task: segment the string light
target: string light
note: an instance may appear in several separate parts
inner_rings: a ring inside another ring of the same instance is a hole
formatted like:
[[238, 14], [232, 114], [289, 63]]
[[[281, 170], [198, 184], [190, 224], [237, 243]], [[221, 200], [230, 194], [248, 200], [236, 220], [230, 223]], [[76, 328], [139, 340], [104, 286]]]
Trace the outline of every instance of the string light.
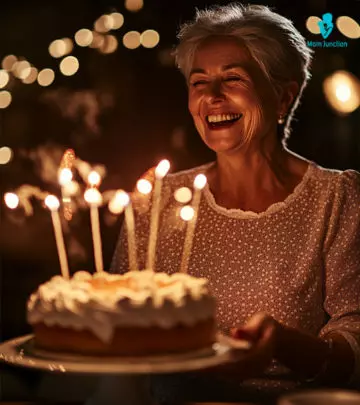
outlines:
[[18, 60], [16, 56], [14, 55], [7, 55], [7, 56], [3, 58], [2, 63], [2, 68], [8, 71], [11, 71], [13, 67], [13, 66]]
[[320, 22], [321, 20], [319, 17], [315, 16], [310, 16], [306, 21], [306, 27], [308, 30], [309, 31], [314, 34], [320, 34], [320, 28], [318, 24], [319, 20]]
[[106, 35], [104, 38], [104, 42], [102, 45], [99, 49], [99, 51], [105, 54], [109, 54], [115, 52], [118, 47], [118, 41], [116, 37], [112, 35]]
[[8, 83], [10, 78], [8, 72], [5, 70], [1, 69], [0, 72], [0, 88], [1, 88], [5, 87]]
[[360, 26], [355, 20], [348, 16], [339, 16], [336, 21], [336, 25], [340, 32], [347, 37], [352, 39], [356, 39], [360, 38]]
[[75, 74], [78, 71], [79, 67], [79, 62], [77, 58], [73, 56], [69, 56], [64, 58], [61, 62], [59, 67], [62, 74], [66, 76], [70, 76]]
[[122, 14], [117, 12], [113, 12], [115, 13], [111, 13], [110, 16], [112, 20], [112, 29], [118, 29], [122, 27], [124, 23], [124, 18]]
[[93, 32], [88, 29], [81, 29], [77, 31], [74, 38], [75, 38], [75, 42], [78, 43], [76, 44], [82, 47], [85, 47], [90, 45], [93, 39]]
[[34, 67], [30, 67], [29, 70], [29, 74], [23, 79], [23, 83], [26, 84], [30, 84], [35, 82], [37, 78], [38, 74], [38, 70]]
[[159, 43], [160, 39], [159, 33], [157, 31], [148, 29], [141, 34], [140, 39], [141, 45], [146, 48], [154, 48]]
[[135, 12], [136, 12], [142, 9], [144, 4], [143, 0], [126, 0], [125, 3], [125, 7], [128, 11]]
[[12, 152], [11, 148], [5, 146], [0, 148], [0, 164], [4, 165], [10, 162], [13, 156], [13, 152]]

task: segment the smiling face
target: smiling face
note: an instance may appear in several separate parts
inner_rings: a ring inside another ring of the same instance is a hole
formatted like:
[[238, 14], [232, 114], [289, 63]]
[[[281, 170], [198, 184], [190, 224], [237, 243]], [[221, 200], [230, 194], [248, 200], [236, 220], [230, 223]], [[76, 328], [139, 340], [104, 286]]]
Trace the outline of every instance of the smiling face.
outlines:
[[233, 153], [242, 147], [262, 138], [270, 133], [276, 134], [276, 128], [278, 104], [275, 94], [266, 78], [245, 47], [240, 44], [236, 39], [227, 37], [209, 39], [197, 49], [188, 80], [189, 90], [188, 106], [196, 127], [205, 144], [211, 149], [218, 153]]

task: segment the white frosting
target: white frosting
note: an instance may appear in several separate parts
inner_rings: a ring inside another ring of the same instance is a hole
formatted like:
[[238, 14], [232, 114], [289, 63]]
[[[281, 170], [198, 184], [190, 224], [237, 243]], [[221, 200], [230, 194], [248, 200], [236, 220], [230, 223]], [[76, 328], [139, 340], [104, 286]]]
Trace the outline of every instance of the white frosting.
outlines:
[[[57, 325], [78, 330], [90, 330], [104, 342], [110, 342], [116, 326], [140, 327], [158, 326], [164, 328], [170, 328], [178, 324], [190, 326], [200, 321], [214, 317], [215, 305], [214, 299], [208, 294], [207, 285], [207, 280], [203, 278], [197, 278], [181, 273], [170, 275], [163, 273], [157, 273], [150, 270], [143, 270], [129, 272], [123, 275], [115, 275], [104, 272], [93, 275], [84, 271], [76, 272], [72, 279], [68, 280], [60, 276], [55, 276], [49, 281], [39, 287], [37, 291], [30, 296], [27, 307], [27, 319], [30, 324], [43, 323], [49, 326]], [[97, 279], [107, 285], [117, 281], [129, 281], [132, 287], [119, 286], [111, 290], [90, 284]], [[167, 285], [159, 287], [158, 282]]]

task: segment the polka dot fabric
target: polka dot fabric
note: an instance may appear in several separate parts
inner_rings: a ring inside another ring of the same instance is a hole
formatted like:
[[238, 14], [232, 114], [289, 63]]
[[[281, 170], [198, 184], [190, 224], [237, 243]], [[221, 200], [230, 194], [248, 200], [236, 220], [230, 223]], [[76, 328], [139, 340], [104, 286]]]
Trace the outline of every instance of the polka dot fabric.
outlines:
[[[259, 213], [226, 208], [218, 206], [209, 188], [205, 188], [202, 195], [188, 271], [191, 275], [208, 278], [211, 292], [217, 299], [217, 316], [219, 328], [226, 333], [234, 326], [242, 324], [257, 311], [265, 311], [284, 324], [317, 335], [323, 336], [332, 331], [340, 332], [348, 341], [356, 356], [356, 364], [353, 376], [354, 381], [360, 381], [360, 173], [350, 170], [341, 172], [322, 168], [311, 161], [301, 182], [285, 201], [271, 205], [265, 212]], [[204, 173], [215, 163], [210, 163], [196, 168], [167, 176], [164, 185], [164, 201], [162, 209], [156, 259], [156, 270], [171, 273], [179, 271], [185, 236], [186, 225], [178, 216], [179, 205], [172, 196], [177, 187], [186, 186], [191, 188], [195, 176], [199, 173]], [[149, 209], [141, 211], [136, 217], [139, 261], [144, 268], [146, 258], [149, 224]], [[112, 272], [124, 272], [128, 270], [126, 230], [122, 230], [112, 265]]]

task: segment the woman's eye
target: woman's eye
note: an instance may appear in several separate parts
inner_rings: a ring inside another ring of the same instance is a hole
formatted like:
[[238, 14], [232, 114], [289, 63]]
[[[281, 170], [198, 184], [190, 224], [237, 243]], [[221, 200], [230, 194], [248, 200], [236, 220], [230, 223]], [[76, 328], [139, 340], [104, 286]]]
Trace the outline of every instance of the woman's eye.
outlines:
[[232, 77], [228, 77], [223, 80], [227, 82], [233, 82], [242, 80], [240, 79], [242, 78], [235, 76], [230, 76]]
[[203, 85], [205, 85], [207, 82], [204, 80], [199, 80], [195, 81], [192, 83], [190, 84], [194, 87], [197, 87]]

